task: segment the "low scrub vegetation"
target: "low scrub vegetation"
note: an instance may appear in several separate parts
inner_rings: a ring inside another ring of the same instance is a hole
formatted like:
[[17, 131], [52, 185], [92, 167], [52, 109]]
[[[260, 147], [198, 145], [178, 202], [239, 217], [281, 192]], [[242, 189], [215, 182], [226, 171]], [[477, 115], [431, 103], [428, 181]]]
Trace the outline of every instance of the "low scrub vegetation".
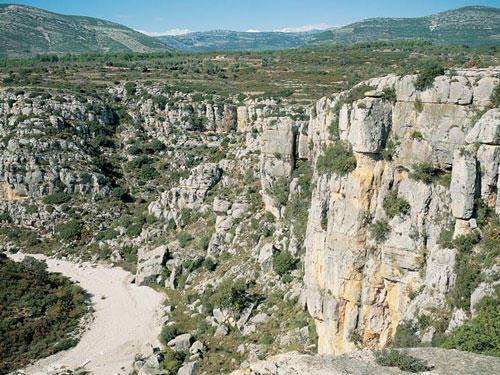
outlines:
[[357, 162], [352, 151], [345, 146], [342, 142], [338, 142], [333, 145], [328, 146], [323, 150], [323, 154], [318, 157], [317, 164], [317, 170], [319, 174], [329, 174], [335, 173], [339, 175], [344, 175], [350, 173], [356, 168]]
[[0, 272], [2, 276], [0, 280], [0, 373], [5, 374], [23, 366], [34, 360], [45, 357], [75, 345], [77, 341], [72, 335], [78, 325], [79, 320], [87, 311], [83, 290], [61, 275], [48, 273], [45, 268], [45, 264], [28, 257], [23, 263], [13, 262], [4, 255], [0, 253]]
[[416, 358], [402, 351], [393, 349], [389, 350], [384, 350], [375, 352], [375, 358], [378, 365], [390, 367], [396, 367], [403, 371], [414, 373], [428, 371], [429, 369], [427, 362]]
[[410, 210], [410, 206], [409, 202], [404, 199], [398, 197], [397, 191], [392, 191], [384, 201], [383, 207], [387, 215], [392, 218], [398, 215], [406, 215]]

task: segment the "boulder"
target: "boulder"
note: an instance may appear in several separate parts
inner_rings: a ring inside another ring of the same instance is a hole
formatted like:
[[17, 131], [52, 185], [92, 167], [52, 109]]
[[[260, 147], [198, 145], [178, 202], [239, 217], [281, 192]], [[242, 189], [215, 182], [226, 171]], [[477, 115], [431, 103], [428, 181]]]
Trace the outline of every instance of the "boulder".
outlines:
[[274, 247], [272, 243], [268, 243], [261, 248], [259, 255], [258, 261], [260, 264], [264, 273], [267, 273], [271, 271], [273, 266], [273, 261]]
[[194, 361], [195, 362], [190, 362], [186, 364], [185, 364], [179, 369], [178, 374], [179, 375], [197, 375], [199, 372], [199, 367], [200, 369], [198, 362]]
[[183, 334], [176, 337], [172, 340], [168, 342], [168, 346], [173, 347], [175, 351], [179, 351], [188, 350], [191, 346], [192, 341], [193, 339], [191, 335], [192, 334], [187, 333]]

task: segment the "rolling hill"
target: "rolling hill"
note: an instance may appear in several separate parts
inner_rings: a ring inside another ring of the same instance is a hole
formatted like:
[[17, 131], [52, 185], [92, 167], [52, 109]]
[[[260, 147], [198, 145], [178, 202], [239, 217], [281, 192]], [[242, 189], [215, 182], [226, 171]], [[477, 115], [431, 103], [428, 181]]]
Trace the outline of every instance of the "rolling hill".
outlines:
[[447, 11], [428, 16], [416, 18], [376, 18], [368, 19], [345, 26], [338, 29], [324, 32], [315, 36], [309, 41], [309, 45], [348, 44], [359, 42], [386, 40], [420, 39], [429, 40], [441, 45], [455, 45], [488, 46], [500, 45], [500, 8], [481, 6], [470, 6]]
[[171, 50], [171, 48], [163, 42], [155, 38], [150, 37], [119, 24], [95, 18], [88, 17], [63, 15], [50, 12], [41, 9], [20, 5], [0, 4], [0, 58], [20, 58], [29, 57], [41, 53], [85, 53], [94, 52], [99, 53], [124, 51], [149, 52]]
[[243, 32], [223, 30], [215, 30], [204, 32], [196, 32], [182, 35], [172, 36], [162, 36], [158, 38], [169, 45], [180, 51], [195, 52], [221, 50], [247, 51], [275, 50], [299, 47], [303, 46], [321, 31], [301, 32], [296, 33], [276, 32]]

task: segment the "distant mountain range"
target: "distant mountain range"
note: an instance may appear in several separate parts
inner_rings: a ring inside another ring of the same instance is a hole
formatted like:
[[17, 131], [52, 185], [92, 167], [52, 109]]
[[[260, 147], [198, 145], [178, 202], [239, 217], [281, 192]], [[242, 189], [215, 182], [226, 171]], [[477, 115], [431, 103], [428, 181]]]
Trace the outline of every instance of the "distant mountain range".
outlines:
[[179, 51], [194, 52], [221, 50], [247, 51], [274, 50], [301, 47], [312, 41], [314, 36], [322, 31], [299, 32], [295, 33], [285, 32], [243, 32], [223, 30], [215, 30], [206, 32], [197, 32], [175, 36], [161, 36], [157, 38]]
[[20, 5], [0, 4], [0, 58], [20, 58], [32, 56], [38, 53], [85, 53], [94, 52], [99, 53], [124, 51], [145, 52], [150, 52], [170, 50], [171, 48], [160, 40], [145, 35], [119, 24], [95, 18], [87, 17], [62, 15], [31, 7]]
[[368, 19], [339, 28], [326, 31], [317, 31], [293, 33], [275, 32], [243, 32], [219, 30], [174, 36], [151, 37], [119, 24], [95, 18], [63, 15], [28, 6], [8, 4], [0, 5], [0, 58], [20, 58], [33, 56], [39, 53], [75, 54], [86, 53], [100, 53], [126, 51], [143, 52], [169, 51], [173, 50], [193, 52], [223, 50], [247, 51], [258, 50], [272, 50], [311, 46], [342, 44], [383, 40], [402, 40], [415, 39], [428, 40], [440, 45], [500, 46], [500, 8], [480, 6], [465, 7], [418, 18], [378, 18]]
[[345, 26], [335, 30], [324, 32], [315, 36], [307, 43], [311, 45], [346, 44], [382, 40], [395, 40], [416, 39], [431, 40], [433, 43], [443, 45], [500, 46], [500, 8], [481, 6], [471, 6], [447, 11], [424, 17], [414, 18], [376, 18], [368, 19]]

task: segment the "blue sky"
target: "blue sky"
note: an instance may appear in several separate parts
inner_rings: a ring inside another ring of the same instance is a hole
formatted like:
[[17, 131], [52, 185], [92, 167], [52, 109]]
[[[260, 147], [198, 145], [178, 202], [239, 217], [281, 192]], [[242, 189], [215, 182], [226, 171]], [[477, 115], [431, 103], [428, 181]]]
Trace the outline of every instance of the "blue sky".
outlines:
[[368, 17], [417, 17], [467, 5], [477, 5], [500, 6], [500, 0], [471, 1], [453, 0], [401, 0], [397, 1], [379, 0], [235, 0], [108, 0], [44, 0], [6, 1], [0, 0], [0, 3], [18, 3], [37, 7], [59, 13], [91, 16], [117, 22], [138, 30], [154, 33], [160, 33], [190, 30], [195, 31], [203, 31], [217, 29], [223, 29], [245, 31], [249, 30], [270, 31], [285, 29], [291, 31], [310, 28], [314, 24], [321, 28], [345, 25]]

